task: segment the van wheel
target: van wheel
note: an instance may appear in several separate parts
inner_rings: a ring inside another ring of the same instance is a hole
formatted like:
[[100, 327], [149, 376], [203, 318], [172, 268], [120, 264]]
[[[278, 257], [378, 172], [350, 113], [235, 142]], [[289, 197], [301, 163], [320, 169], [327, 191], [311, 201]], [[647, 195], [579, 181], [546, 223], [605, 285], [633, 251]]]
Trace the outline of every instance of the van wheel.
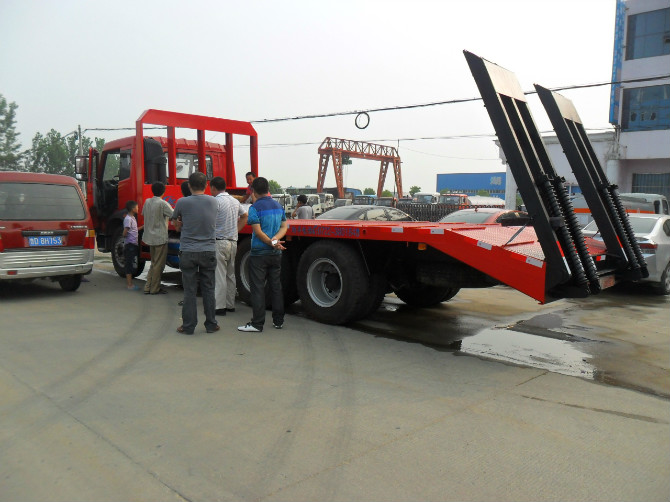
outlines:
[[[123, 227], [117, 229], [113, 232], [111, 251], [113, 265], [116, 272], [120, 277], [126, 277], [125, 268], [124, 246]], [[144, 269], [146, 261], [138, 258], [138, 264], [132, 276], [136, 277], [140, 275]]]
[[368, 292], [369, 278], [361, 256], [354, 248], [341, 242], [320, 241], [309, 246], [300, 259], [297, 272], [297, 287], [302, 306], [308, 315], [317, 321], [330, 324], [346, 324], [361, 314], [361, 301]]
[[79, 287], [82, 281], [82, 275], [71, 275], [69, 276], [65, 276], [59, 279], [58, 280], [59, 284], [63, 291], [70, 292], [76, 291]]
[[403, 287], [395, 291], [396, 296], [405, 303], [414, 307], [423, 308], [435, 306], [452, 298], [459, 292], [460, 288], [452, 287], [454, 288], [433, 286], [420, 284], [411, 284], [413, 285]]

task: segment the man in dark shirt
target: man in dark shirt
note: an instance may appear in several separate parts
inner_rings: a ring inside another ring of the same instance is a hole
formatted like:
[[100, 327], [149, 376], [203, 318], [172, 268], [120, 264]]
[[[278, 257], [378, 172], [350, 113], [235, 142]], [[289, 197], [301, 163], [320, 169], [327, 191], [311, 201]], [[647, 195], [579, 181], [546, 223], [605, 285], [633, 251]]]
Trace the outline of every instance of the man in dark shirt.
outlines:
[[238, 327], [238, 331], [253, 332], [262, 332], [265, 320], [265, 287], [266, 279], [271, 289], [273, 326], [278, 329], [283, 328], [284, 316], [283, 299], [280, 280], [281, 262], [281, 252], [284, 248], [282, 239], [286, 233], [287, 227], [285, 211], [269, 194], [269, 184], [266, 178], [258, 177], [252, 182], [254, 204], [249, 208], [247, 222], [252, 228], [251, 252], [248, 261], [248, 271], [253, 314], [251, 322]]
[[184, 291], [184, 298], [182, 310], [182, 324], [176, 331], [180, 333], [192, 335], [197, 324], [197, 304], [196, 293], [199, 280], [202, 294], [205, 317], [205, 328], [208, 333], [220, 330], [215, 315], [215, 287], [216, 249], [215, 230], [217, 207], [215, 198], [204, 193], [207, 181], [206, 176], [200, 172], [195, 172], [188, 178], [192, 196], [181, 198], [177, 201], [172, 218], [177, 229], [181, 231], [180, 242], [180, 266]]

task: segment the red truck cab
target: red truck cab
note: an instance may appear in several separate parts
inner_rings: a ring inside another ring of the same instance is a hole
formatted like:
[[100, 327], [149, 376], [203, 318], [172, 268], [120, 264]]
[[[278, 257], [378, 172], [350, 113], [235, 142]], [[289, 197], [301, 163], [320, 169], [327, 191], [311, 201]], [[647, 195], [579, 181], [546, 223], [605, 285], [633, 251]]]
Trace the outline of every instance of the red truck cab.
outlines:
[[[87, 156], [77, 157], [75, 169], [77, 179], [87, 182], [86, 191], [88, 206], [95, 225], [98, 249], [102, 252], [111, 252], [114, 266], [119, 275], [124, 276], [123, 239], [122, 235], [126, 201], [133, 200], [139, 204], [138, 226], [143, 225], [142, 209], [144, 202], [152, 197], [151, 184], [157, 181], [163, 182], [166, 188], [164, 197], [173, 207], [182, 195], [181, 185], [194, 171], [204, 172], [208, 180], [219, 175], [226, 180], [228, 192], [234, 195], [243, 195], [247, 187], [237, 187], [233, 151], [233, 134], [250, 136], [250, 171], [258, 174], [257, 145], [257, 135], [251, 123], [157, 110], [146, 110], [136, 122], [136, 135], [108, 142], [100, 153], [92, 148]], [[170, 225], [170, 242], [176, 245], [170, 246], [168, 264], [174, 266], [177, 262], [179, 233]], [[146, 137], [143, 132], [145, 124], [166, 126], [167, 136]], [[196, 129], [197, 140], [175, 138], [175, 128]], [[205, 130], [225, 134], [225, 145], [205, 141]], [[148, 246], [142, 245], [137, 275], [143, 270], [145, 260], [150, 260]]]

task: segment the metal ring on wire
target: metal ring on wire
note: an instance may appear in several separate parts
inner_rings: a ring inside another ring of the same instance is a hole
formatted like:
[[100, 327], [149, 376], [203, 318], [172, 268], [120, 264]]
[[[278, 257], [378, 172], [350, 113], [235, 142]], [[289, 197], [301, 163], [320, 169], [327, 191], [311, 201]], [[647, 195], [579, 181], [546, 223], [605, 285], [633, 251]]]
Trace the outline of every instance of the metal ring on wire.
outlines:
[[[356, 116], [355, 121], [355, 126], [359, 129], [363, 129], [367, 128], [370, 122], [370, 118], [367, 112], [361, 112]], [[362, 121], [365, 120], [365, 122]]]

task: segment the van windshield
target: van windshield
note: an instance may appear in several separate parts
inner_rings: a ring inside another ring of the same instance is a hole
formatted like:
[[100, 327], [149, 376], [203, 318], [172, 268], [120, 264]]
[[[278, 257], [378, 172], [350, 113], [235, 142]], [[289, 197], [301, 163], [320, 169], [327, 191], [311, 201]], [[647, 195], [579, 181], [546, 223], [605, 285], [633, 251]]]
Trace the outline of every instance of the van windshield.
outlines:
[[85, 209], [75, 186], [32, 183], [0, 183], [0, 220], [47, 220], [51, 221], [70, 220], [83, 220], [86, 216]]

